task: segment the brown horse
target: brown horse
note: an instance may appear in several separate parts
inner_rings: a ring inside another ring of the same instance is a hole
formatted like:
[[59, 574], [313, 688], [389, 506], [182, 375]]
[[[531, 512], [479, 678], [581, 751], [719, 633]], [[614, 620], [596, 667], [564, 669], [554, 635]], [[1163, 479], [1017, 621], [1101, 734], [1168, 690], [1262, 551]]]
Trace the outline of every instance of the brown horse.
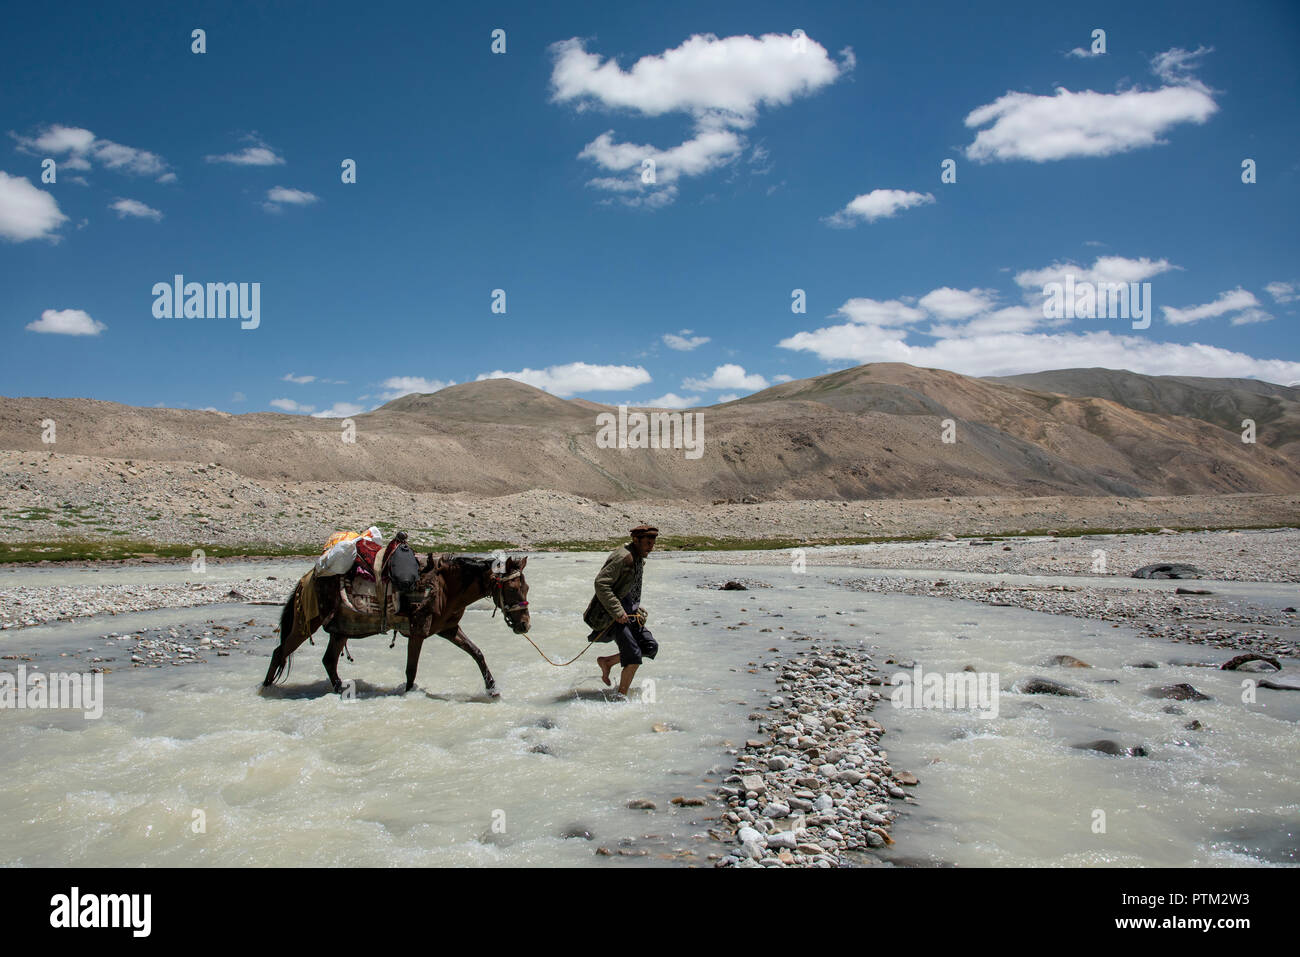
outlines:
[[[408, 691], [413, 687], [423, 640], [436, 633], [471, 655], [480, 669], [488, 695], [499, 696], [494, 679], [481, 652], [459, 625], [467, 606], [489, 596], [515, 634], [524, 634], [531, 628], [527, 600], [528, 586], [522, 573], [528, 558], [509, 557], [502, 563], [484, 555], [430, 555], [419, 576], [414, 606], [407, 616], [389, 623], [408, 638], [406, 675]], [[334, 690], [341, 694], [345, 688], [337, 673], [337, 662], [348, 640], [382, 633], [379, 615], [358, 616], [341, 607], [338, 576], [315, 579], [321, 623], [331, 638], [322, 660]], [[280, 643], [274, 651], [263, 685], [270, 686], [288, 673], [290, 654], [311, 636], [296, 624], [300, 584], [291, 595], [281, 614]]]

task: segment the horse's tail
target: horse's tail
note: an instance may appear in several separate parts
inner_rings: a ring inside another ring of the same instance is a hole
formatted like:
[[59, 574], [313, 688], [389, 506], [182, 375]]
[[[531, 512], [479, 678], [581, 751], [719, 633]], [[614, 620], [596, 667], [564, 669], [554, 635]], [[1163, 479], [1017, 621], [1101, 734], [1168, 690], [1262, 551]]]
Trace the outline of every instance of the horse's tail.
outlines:
[[295, 606], [300, 586], [296, 586], [283, 607], [280, 619], [280, 644], [274, 649], [271, 662], [264, 680], [264, 686], [269, 686], [288, 676], [291, 665], [291, 650], [297, 643], [291, 643], [295, 620]]

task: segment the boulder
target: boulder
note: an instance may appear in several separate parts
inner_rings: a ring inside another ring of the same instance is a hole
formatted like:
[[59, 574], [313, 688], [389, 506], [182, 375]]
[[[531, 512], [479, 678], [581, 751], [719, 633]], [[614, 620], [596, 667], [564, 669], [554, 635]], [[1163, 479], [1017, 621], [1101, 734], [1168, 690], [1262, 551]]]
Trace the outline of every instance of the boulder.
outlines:
[[1074, 697], [1085, 697], [1082, 692], [1055, 681], [1040, 677], [1030, 677], [1014, 684], [1012, 690], [1021, 694], [1047, 694]]
[[1148, 696], [1156, 698], [1164, 698], [1176, 700], [1193, 700], [1198, 701], [1211, 700], [1209, 696], [1202, 693], [1189, 684], [1185, 683], [1179, 683], [1174, 685], [1151, 687], [1145, 692]]
[[1195, 579], [1204, 578], [1206, 573], [1195, 566], [1183, 563], [1158, 563], [1144, 566], [1133, 572], [1131, 577], [1142, 579]]

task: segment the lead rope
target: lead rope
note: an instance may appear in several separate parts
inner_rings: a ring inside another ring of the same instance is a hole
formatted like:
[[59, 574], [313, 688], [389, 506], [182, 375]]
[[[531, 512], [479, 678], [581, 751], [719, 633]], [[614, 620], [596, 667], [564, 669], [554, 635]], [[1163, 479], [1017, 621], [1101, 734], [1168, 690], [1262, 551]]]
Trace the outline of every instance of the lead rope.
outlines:
[[[589, 650], [595, 642], [590, 640], [588, 644], [578, 655], [566, 662], [557, 663], [549, 658], [532, 640], [526, 633], [524, 636], [533, 646], [547, 663], [555, 667], [563, 667], [573, 664]], [[648, 619], [648, 614], [643, 610], [639, 608], [628, 616], [630, 620], [634, 620], [642, 627]]]

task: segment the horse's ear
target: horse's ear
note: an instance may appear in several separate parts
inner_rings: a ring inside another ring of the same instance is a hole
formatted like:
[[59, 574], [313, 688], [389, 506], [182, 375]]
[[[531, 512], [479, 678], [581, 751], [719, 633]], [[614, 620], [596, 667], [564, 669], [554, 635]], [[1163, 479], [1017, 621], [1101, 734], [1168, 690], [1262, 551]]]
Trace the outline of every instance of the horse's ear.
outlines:
[[527, 555], [521, 559], [517, 559], [517, 564], [514, 566], [521, 571], [526, 565], [528, 560]]

